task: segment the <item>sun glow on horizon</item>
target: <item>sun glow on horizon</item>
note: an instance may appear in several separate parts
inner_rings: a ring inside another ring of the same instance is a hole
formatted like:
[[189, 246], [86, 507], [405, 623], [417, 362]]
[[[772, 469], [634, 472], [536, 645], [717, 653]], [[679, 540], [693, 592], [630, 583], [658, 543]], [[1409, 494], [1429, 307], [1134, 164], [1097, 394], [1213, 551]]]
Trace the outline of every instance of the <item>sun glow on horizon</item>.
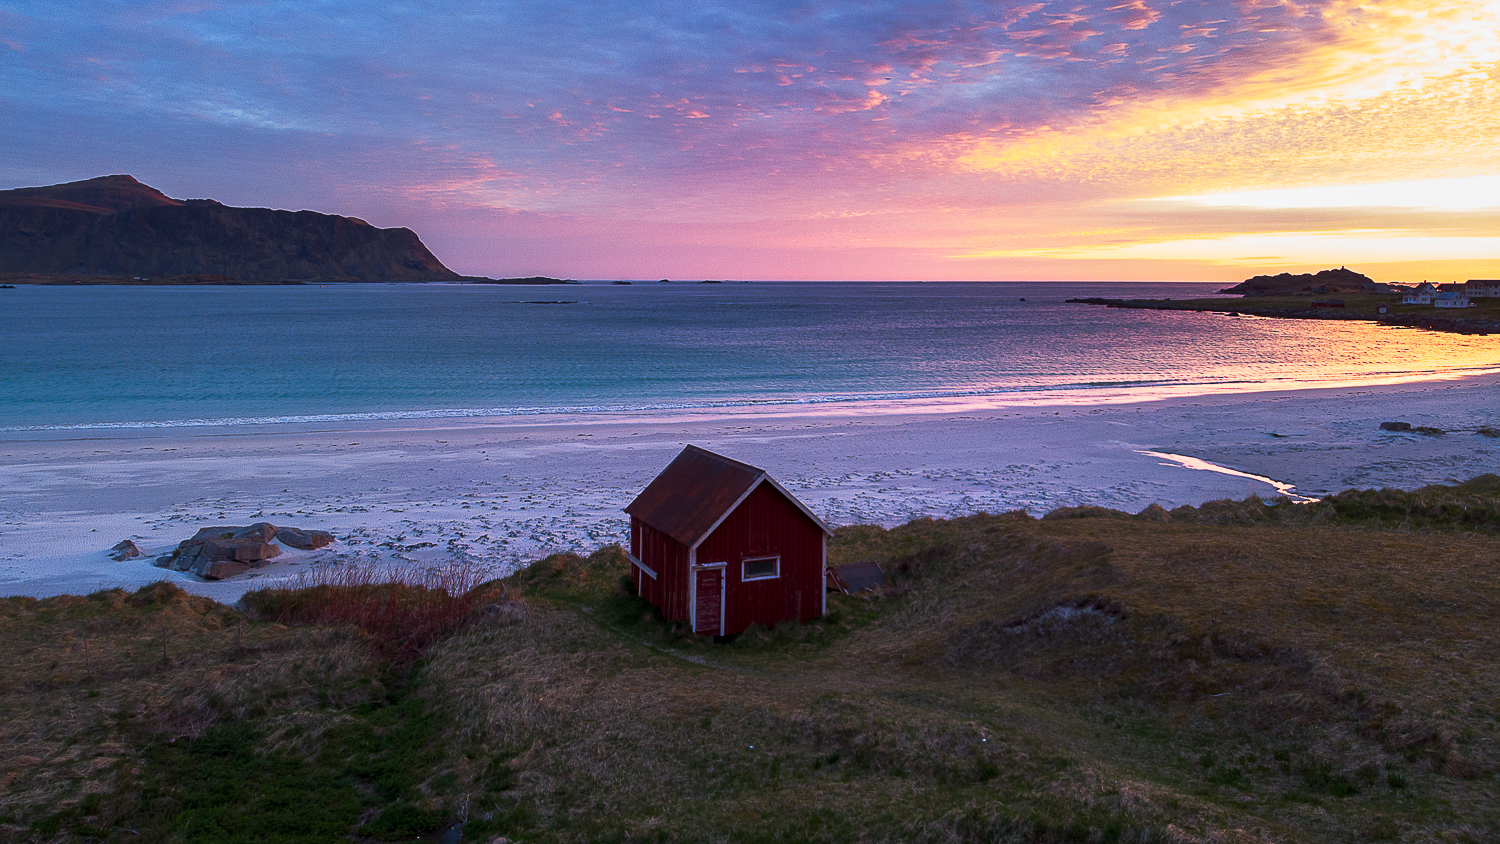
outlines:
[[[1472, 140], [1494, 141], [1500, 114], [1500, 2], [1427, 2], [1410, 0], [1374, 5], [1354, 0], [1339, 0], [1317, 12], [1328, 24], [1328, 37], [1274, 64], [1240, 75], [1230, 75], [1200, 91], [1167, 89], [1131, 100], [1097, 104], [1068, 123], [1038, 126], [1003, 137], [965, 131], [949, 138], [938, 148], [957, 170], [1033, 178], [1049, 176], [1120, 185], [1149, 198], [1149, 183], [1189, 182], [1194, 196], [1277, 190], [1288, 181], [1318, 182], [1316, 170], [1345, 172], [1341, 182], [1382, 183], [1404, 181], [1421, 188], [1409, 168], [1430, 167], [1444, 149], [1458, 153], [1442, 163], [1445, 176], [1464, 175], [1474, 166], [1483, 177], [1500, 171], [1500, 157], [1492, 149], [1487, 160], [1469, 160]], [[1461, 208], [1493, 207], [1471, 200]], [[1420, 207], [1453, 207], [1440, 203]]]
[[1235, 207], [1265, 209], [1403, 208], [1442, 211], [1469, 211], [1500, 208], [1500, 174], [1464, 177], [1358, 184], [1310, 186], [1292, 188], [1212, 193], [1193, 196], [1172, 196], [1141, 200], [1148, 203], [1181, 203], [1205, 207], [1222, 208]]
[[1495, 264], [1500, 252], [1500, 237], [1445, 237], [1416, 233], [1395, 234], [1386, 230], [1243, 234], [1213, 237], [1187, 237], [1107, 245], [1088, 245], [1016, 250], [998, 250], [961, 256], [966, 258], [1039, 257], [1080, 260], [1109, 260], [1130, 259], [1199, 262], [1224, 266], [1249, 267], [1271, 264], [1324, 265], [1406, 263], [1432, 256], [1447, 262], [1456, 260], [1479, 261]]

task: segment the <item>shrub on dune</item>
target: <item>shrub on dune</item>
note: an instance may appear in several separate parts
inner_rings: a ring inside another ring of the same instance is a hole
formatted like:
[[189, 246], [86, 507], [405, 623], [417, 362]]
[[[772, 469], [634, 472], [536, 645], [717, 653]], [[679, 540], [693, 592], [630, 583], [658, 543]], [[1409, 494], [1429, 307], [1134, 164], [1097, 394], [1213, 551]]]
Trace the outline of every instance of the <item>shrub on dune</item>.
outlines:
[[414, 659], [431, 645], [459, 629], [475, 609], [503, 597], [504, 589], [479, 583], [475, 571], [461, 566], [429, 567], [356, 565], [322, 567], [305, 572], [289, 587], [260, 590], [245, 594], [243, 604], [263, 619], [289, 624], [326, 625], [352, 625], [362, 630], [376, 646], [394, 658]]

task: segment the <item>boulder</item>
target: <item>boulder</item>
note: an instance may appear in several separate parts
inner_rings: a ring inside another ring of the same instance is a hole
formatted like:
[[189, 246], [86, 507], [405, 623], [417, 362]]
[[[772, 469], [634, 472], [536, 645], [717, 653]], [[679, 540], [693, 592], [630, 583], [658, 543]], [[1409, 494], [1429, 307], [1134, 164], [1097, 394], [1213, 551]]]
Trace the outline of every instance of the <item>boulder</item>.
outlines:
[[274, 544], [261, 542], [253, 538], [213, 539], [206, 540], [198, 546], [197, 556], [215, 560], [234, 560], [247, 563], [257, 562], [277, 556], [280, 552], [280, 548]]
[[280, 529], [266, 521], [246, 526], [218, 526], [200, 529], [193, 537], [180, 543], [177, 549], [165, 566], [211, 579], [220, 579], [240, 573], [278, 555], [282, 549], [272, 543]]
[[118, 543], [110, 549], [109, 556], [116, 561], [122, 561], [143, 556], [143, 552], [139, 548], [133, 541], [127, 539]]
[[246, 527], [230, 526], [218, 526], [200, 529], [190, 538], [178, 544], [178, 550], [180, 554], [186, 555], [205, 543], [211, 541], [226, 541], [235, 542], [246, 541], [262, 544], [270, 543], [277, 535], [279, 530], [276, 526], [266, 522], [259, 522]]
[[191, 573], [210, 580], [224, 579], [264, 565], [266, 561], [279, 555], [283, 550], [276, 542], [301, 550], [313, 550], [330, 544], [334, 539], [331, 532], [278, 527], [267, 522], [259, 522], [248, 526], [217, 526], [200, 529], [190, 538], [181, 542], [173, 553], [157, 559], [155, 565]]
[[259, 543], [248, 540], [240, 540], [234, 550], [234, 559], [241, 562], [257, 562], [272, 558], [280, 554], [281, 550], [276, 544], [268, 543]]
[[1413, 428], [1410, 423], [1397, 421], [1388, 421], [1380, 423], [1380, 429], [1386, 431], [1409, 431]]
[[267, 522], [257, 522], [234, 533], [234, 539], [254, 539], [262, 543], [269, 543], [278, 536], [279, 528]]
[[199, 529], [191, 538], [179, 543], [178, 549], [183, 550], [200, 544], [210, 539], [253, 539], [263, 543], [272, 541], [280, 529], [268, 522], [259, 522], [246, 527], [230, 526], [216, 526]]
[[251, 566], [245, 563], [228, 560], [216, 560], [208, 562], [195, 572], [206, 580], [219, 580], [238, 575], [250, 570]]
[[326, 531], [318, 530], [305, 530], [288, 527], [280, 529], [276, 536], [277, 541], [286, 546], [301, 550], [315, 550], [331, 544], [334, 540], [333, 534]]

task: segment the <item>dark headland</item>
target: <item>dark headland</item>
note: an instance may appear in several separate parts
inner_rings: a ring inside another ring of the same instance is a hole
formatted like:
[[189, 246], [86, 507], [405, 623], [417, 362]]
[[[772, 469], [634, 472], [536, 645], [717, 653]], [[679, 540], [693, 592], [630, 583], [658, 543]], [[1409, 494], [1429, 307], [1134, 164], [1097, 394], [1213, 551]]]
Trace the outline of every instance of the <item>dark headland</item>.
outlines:
[[358, 218], [313, 212], [231, 207], [209, 199], [174, 199], [128, 175], [113, 175], [58, 185], [0, 191], [0, 279], [10, 283], [91, 284], [205, 284], [334, 281], [460, 281], [466, 278], [445, 267], [409, 228], [377, 228]]
[[[1135, 299], [1084, 297], [1067, 299], [1071, 303], [1101, 305], [1111, 308], [1216, 312], [1229, 315], [1294, 319], [1355, 320], [1453, 333], [1474, 334], [1500, 333], [1500, 298], [1475, 298], [1471, 307], [1436, 309], [1430, 302], [1423, 304], [1403, 303], [1406, 287], [1378, 282], [1361, 273], [1342, 267], [1311, 273], [1298, 274], [1258, 275], [1218, 292], [1222, 294], [1237, 294], [1242, 298], [1156, 299]], [[1460, 293], [1464, 285], [1443, 285]]]
[[1301, 293], [1358, 293], [1375, 290], [1380, 286], [1371, 278], [1361, 273], [1342, 267], [1317, 272], [1300, 274], [1284, 273], [1276, 275], [1257, 275], [1231, 287], [1218, 291], [1223, 294], [1238, 294], [1249, 297], [1283, 295], [1297, 295]]

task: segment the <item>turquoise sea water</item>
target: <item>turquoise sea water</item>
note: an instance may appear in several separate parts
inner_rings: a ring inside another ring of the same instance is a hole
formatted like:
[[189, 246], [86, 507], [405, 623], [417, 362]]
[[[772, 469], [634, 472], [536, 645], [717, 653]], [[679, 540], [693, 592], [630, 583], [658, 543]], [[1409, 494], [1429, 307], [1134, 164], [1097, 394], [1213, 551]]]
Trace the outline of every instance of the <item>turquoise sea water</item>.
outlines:
[[1212, 293], [1219, 284], [992, 283], [660, 283], [534, 287], [378, 284], [276, 287], [25, 287], [0, 292], [0, 431], [578, 413], [795, 405], [832, 411], [861, 402], [953, 402], [1041, 393], [1081, 401], [1101, 389], [1140, 395], [1299, 387], [1446, 376], [1500, 369], [1500, 339], [1385, 328], [1361, 323], [1233, 318], [1212, 314], [1123, 311], [1064, 303], [1072, 296], [1192, 297]]

